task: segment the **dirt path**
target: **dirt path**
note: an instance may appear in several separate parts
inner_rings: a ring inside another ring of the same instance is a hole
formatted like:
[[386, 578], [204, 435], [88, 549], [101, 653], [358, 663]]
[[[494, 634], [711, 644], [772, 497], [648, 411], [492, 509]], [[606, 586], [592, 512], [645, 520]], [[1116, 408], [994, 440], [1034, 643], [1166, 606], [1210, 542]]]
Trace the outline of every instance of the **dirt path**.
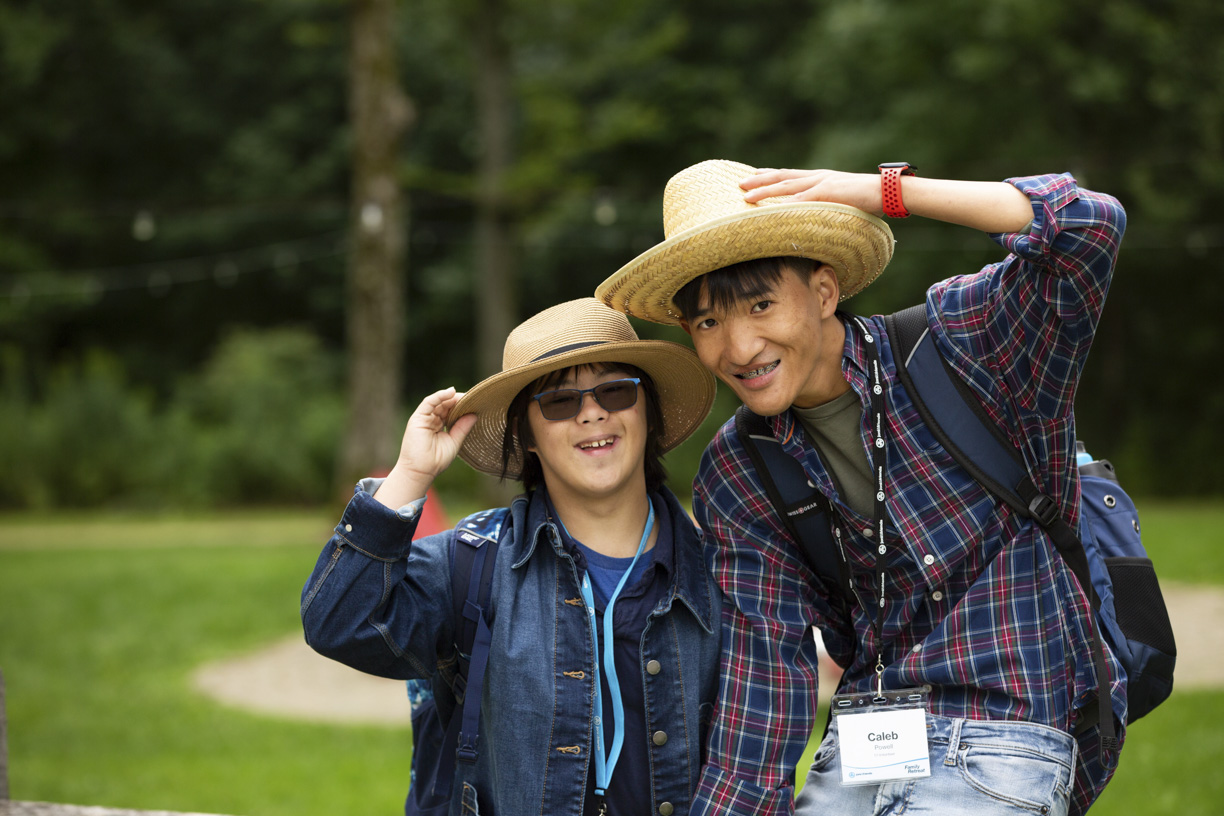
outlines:
[[298, 633], [251, 654], [203, 666], [192, 676], [195, 687], [207, 695], [227, 705], [260, 713], [319, 722], [337, 722], [397, 726], [408, 725], [410, 712], [403, 682], [368, 675], [321, 656], [308, 647]]
[[[369, 676], [315, 654], [297, 633], [250, 655], [203, 666], [192, 676], [196, 689], [224, 704], [268, 715], [323, 722], [341, 722], [401, 727], [409, 723], [409, 709], [402, 682]], [[1224, 687], [1224, 628], [1218, 624], [1224, 619], [1224, 589], [1173, 584], [1164, 588], [1179, 648], [1176, 681], [1177, 691]]]

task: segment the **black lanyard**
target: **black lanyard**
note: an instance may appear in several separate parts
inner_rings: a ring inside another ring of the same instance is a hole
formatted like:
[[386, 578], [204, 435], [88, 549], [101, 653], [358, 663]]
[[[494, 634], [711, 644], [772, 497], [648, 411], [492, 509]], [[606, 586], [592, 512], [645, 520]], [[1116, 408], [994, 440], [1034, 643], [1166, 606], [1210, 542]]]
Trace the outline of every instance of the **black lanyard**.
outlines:
[[[882, 660], [885, 593], [885, 566], [887, 551], [885, 532], [887, 518], [886, 499], [886, 458], [884, 392], [882, 369], [876, 342], [867, 325], [861, 318], [851, 315], [847, 317], [847, 331], [851, 323], [861, 331], [869, 369], [869, 411], [871, 422], [871, 438], [870, 449], [872, 470], [874, 478], [874, 510], [873, 527], [876, 543], [875, 569], [878, 598], [874, 599], [877, 611], [873, 626], [877, 647], [877, 694], [882, 694], [882, 676], [884, 669]], [[846, 556], [844, 540], [850, 535], [842, 536], [844, 523], [839, 513], [834, 512], [829, 514], [833, 534], [839, 550], [839, 554], [849, 575], [849, 562]], [[859, 603], [865, 610], [869, 609], [852, 583], [852, 588]]]

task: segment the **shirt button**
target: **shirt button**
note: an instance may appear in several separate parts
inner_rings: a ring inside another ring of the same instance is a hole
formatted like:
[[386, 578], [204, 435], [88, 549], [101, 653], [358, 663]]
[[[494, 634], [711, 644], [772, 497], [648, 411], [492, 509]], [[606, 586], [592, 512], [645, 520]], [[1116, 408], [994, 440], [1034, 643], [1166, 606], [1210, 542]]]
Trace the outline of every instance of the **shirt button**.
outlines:
[[346, 532], [351, 532], [352, 530], [352, 525], [350, 524], [345, 524], [345, 528], [344, 528]]
[[864, 536], [869, 537], [869, 538], [873, 536], [874, 532], [872, 528], [868, 527], [869, 528], [864, 528], [862, 532]]
[[935, 560], [935, 556], [928, 554], [923, 557], [923, 563], [929, 566], [933, 564]]
[[661, 669], [661, 665], [659, 661], [653, 659], [647, 662], [646, 669], [647, 673], [651, 675], [656, 675], [660, 673]]
[[942, 591], [937, 590], [931, 593], [931, 598], [935, 601], [940, 601], [943, 599], [944, 595]]
[[660, 804], [658, 811], [661, 816], [671, 816], [674, 812], [674, 806], [669, 802], [664, 802]]
[[653, 745], [660, 746], [665, 745], [668, 740], [668, 735], [663, 731], [656, 731], [652, 736]]
[[912, 648], [912, 652], [916, 653], [920, 652], [922, 648], [922, 646], [919, 642], [919, 644], [915, 644]]

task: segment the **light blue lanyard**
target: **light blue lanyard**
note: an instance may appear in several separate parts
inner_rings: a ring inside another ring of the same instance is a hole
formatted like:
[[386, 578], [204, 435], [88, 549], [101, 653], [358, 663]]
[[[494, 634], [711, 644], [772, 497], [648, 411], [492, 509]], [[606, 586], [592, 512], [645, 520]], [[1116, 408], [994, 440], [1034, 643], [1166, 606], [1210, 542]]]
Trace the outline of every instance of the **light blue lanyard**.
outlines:
[[603, 671], [606, 675], [613, 707], [613, 740], [610, 753], [605, 750], [603, 730], [603, 714], [596, 612], [589, 573], [584, 573], [581, 588], [582, 595], [587, 609], [593, 641], [596, 646], [594, 682], [595, 689], [594, 750], [596, 763], [595, 794], [600, 797], [604, 796], [621, 752], [624, 739], [624, 711], [621, 693], [615, 667], [613, 639], [613, 611], [615, 602], [644, 549], [653, 527], [654, 519], [653, 503], [648, 500], [649, 513], [639, 546], [629, 566], [625, 571], [608, 601], [604, 612]]

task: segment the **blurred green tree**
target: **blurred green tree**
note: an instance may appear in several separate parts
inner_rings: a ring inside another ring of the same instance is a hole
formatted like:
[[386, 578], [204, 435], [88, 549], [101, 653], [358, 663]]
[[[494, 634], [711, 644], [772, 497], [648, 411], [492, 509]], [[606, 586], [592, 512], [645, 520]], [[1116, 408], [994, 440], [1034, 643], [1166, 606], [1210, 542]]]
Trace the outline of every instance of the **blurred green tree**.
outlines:
[[[661, 187], [681, 167], [711, 157], [731, 158], [760, 166], [826, 166], [870, 172], [879, 160], [906, 158], [931, 175], [986, 179], [1067, 169], [1089, 187], [1119, 195], [1131, 219], [1115, 283], [1079, 398], [1081, 432], [1094, 450], [1112, 457], [1139, 491], [1218, 494], [1224, 487], [1224, 386], [1214, 378], [1223, 330], [1213, 314], [1224, 293], [1213, 256], [1224, 241], [1218, 213], [1224, 188], [1224, 99], [1214, 87], [1224, 70], [1224, 9], [1203, 0], [1087, 6], [1043, 0], [909, 4], [897, 0], [597, 2], [586, 0], [416, 0], [395, 6], [398, 71], [420, 114], [400, 154], [399, 179], [411, 196], [401, 219], [407, 231], [402, 397], [409, 403], [446, 384], [462, 388], [489, 373], [506, 327], [553, 302], [589, 294], [603, 277], [661, 238]], [[333, 0], [181, 0], [125, 8], [99, 0], [0, 3], [0, 342], [19, 350], [24, 393], [35, 402], [48, 392], [52, 370], [82, 358], [82, 348], [103, 346], [123, 370], [111, 379], [146, 394], [155, 413], [173, 397], [177, 377], [200, 366], [234, 327], [305, 326], [331, 351], [344, 348], [346, 235], [355, 198], [348, 177], [355, 137], [345, 106], [350, 3]], [[885, 280], [848, 304], [860, 312], [890, 310], [913, 302], [931, 281], [998, 259], [999, 249], [985, 238], [912, 220], [894, 224], [900, 254]], [[682, 451], [672, 467], [681, 488], [694, 456]], [[685, 341], [680, 332], [640, 323], [641, 334]], [[1149, 280], [1179, 284], [1155, 292]]]
[[340, 337], [348, 155], [344, 89], [345, 25], [343, 7], [330, 0], [211, 1], [179, 0], [133, 6], [95, 0], [49, 1], [0, 5], [0, 180], [0, 338], [19, 344], [31, 360], [27, 375], [42, 383], [54, 364], [93, 344], [117, 353], [133, 378], [167, 395], [176, 372], [200, 365], [229, 326], [307, 321], [333, 343]]
[[[806, 22], [810, 50], [796, 70], [810, 79], [808, 93], [827, 119], [800, 161], [807, 165], [868, 169], [881, 159], [905, 158], [932, 175], [990, 180], [1030, 173], [1071, 171], [1084, 186], [1116, 195], [1128, 209], [1129, 226], [1107, 308], [1077, 401], [1081, 436], [1098, 452], [1115, 460], [1137, 490], [1177, 494], [1224, 491], [1224, 397], [1212, 376], [1224, 347], [1224, 330], [1215, 314], [1224, 299], [1224, 283], [1215, 272], [1224, 237], [1219, 213], [1224, 202], [1224, 98], [1215, 88], [1224, 71], [1224, 7], [1200, 0], [1154, 4], [1127, 0], [1105, 6], [1008, 0], [985, 7], [962, 0], [941, 0], [942, 13], [896, 0], [830, 3]], [[913, 302], [928, 283], [1000, 257], [996, 247], [955, 230], [917, 221], [894, 224], [899, 256], [885, 286], [874, 286], [852, 304], [861, 311], [887, 311]], [[1155, 280], [1177, 283], [1171, 289], [1152, 289]]]
[[398, 172], [403, 139], [416, 114], [400, 83], [395, 35], [395, 0], [354, 0], [350, 5], [349, 101], [353, 143], [350, 242], [345, 314], [348, 360], [348, 421], [339, 459], [337, 482], [342, 489], [375, 470], [390, 469], [398, 449], [404, 325], [404, 267], [406, 256], [403, 197]]

